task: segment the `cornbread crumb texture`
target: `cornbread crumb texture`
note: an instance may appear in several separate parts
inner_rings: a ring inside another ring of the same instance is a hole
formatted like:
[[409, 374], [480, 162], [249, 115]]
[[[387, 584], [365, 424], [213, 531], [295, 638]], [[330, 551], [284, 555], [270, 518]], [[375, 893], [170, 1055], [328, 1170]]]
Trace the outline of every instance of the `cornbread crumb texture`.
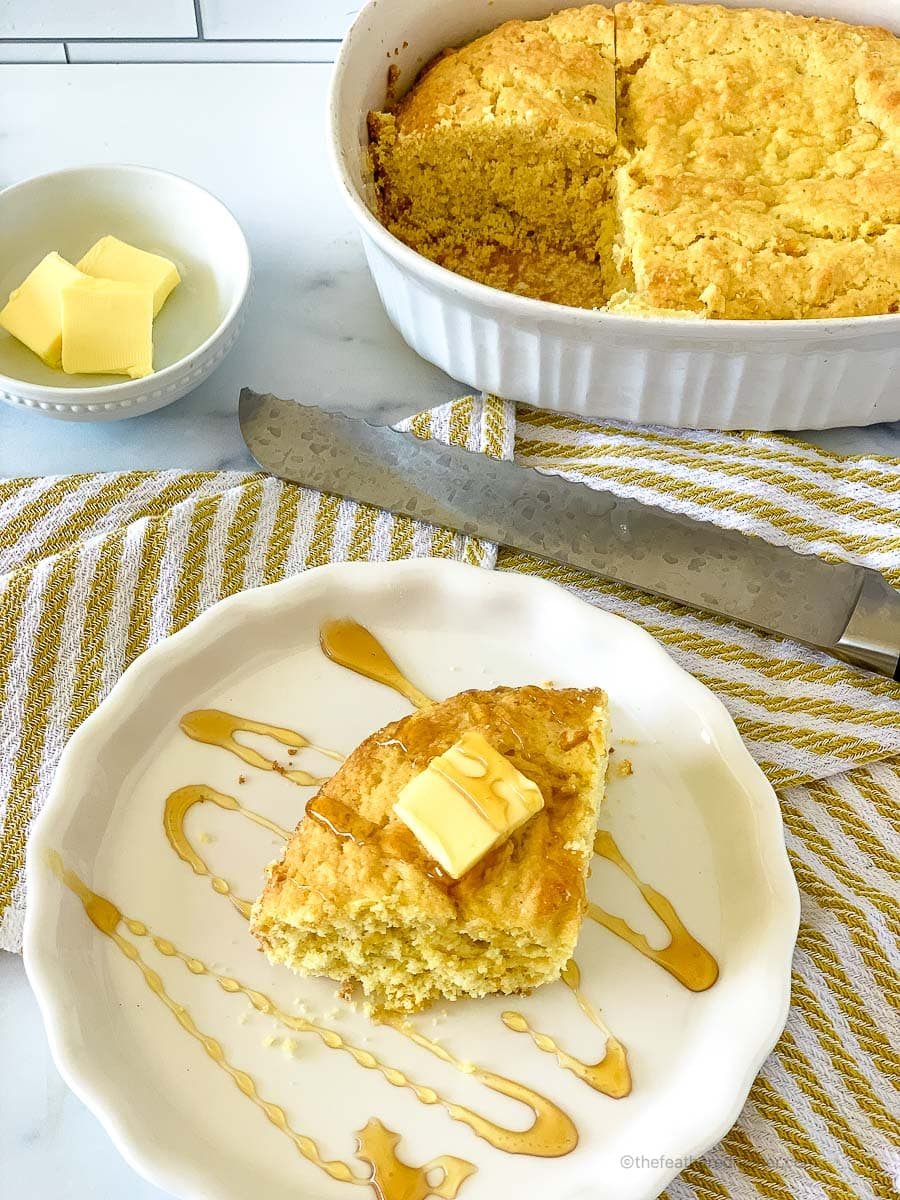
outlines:
[[632, 2], [616, 6], [620, 138], [630, 159], [619, 175], [620, 265], [625, 286], [655, 308], [703, 309], [711, 316], [784, 318], [861, 315], [896, 310], [900, 285], [900, 41], [886, 31], [782, 13]]
[[[600, 689], [551, 691], [527, 687], [468, 692], [423, 709], [373, 735], [355, 750], [319, 795], [347, 806], [378, 828], [378, 833], [362, 842], [341, 838], [308, 816], [300, 822], [280, 861], [271, 865], [265, 889], [253, 910], [250, 926], [270, 958], [304, 974], [328, 976], [344, 984], [359, 983], [376, 1011], [415, 1011], [440, 995], [449, 998], [524, 991], [557, 977], [572, 953], [584, 911], [584, 888], [606, 768], [606, 698]], [[453, 884], [434, 877], [434, 863], [392, 809], [400, 790], [469, 730], [477, 730], [542, 790], [545, 807]], [[584, 740], [571, 737], [575, 730], [587, 730]]]
[[900, 40], [887, 31], [777, 12], [630, 1], [611, 10], [595, 5], [561, 12], [542, 22], [509, 22], [465, 48], [440, 56], [393, 112], [369, 115], [379, 216], [391, 231], [419, 251], [452, 269], [508, 291], [578, 306], [736, 318], [836, 317], [897, 311], [900, 273]]
[[405, 242], [449, 268], [505, 289], [548, 299], [565, 290], [586, 307], [602, 303], [611, 283], [612, 214], [609, 205], [616, 138], [613, 13], [601, 5], [588, 5], [533, 22], [511, 21], [460, 50], [447, 51], [431, 64], [394, 112], [370, 113], [370, 134], [381, 215], [387, 226]]

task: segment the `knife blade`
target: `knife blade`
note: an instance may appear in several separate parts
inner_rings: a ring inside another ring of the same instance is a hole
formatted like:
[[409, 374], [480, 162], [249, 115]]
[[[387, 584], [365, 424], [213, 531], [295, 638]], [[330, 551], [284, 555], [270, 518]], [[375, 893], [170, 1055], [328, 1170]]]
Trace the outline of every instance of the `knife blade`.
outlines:
[[701, 522], [551, 474], [353, 418], [244, 388], [240, 398], [240, 428], [251, 454], [263, 470], [291, 481], [577, 567], [629, 586], [803, 643], [889, 677], [900, 679], [900, 596], [877, 571], [846, 563], [833, 563], [705, 522]]

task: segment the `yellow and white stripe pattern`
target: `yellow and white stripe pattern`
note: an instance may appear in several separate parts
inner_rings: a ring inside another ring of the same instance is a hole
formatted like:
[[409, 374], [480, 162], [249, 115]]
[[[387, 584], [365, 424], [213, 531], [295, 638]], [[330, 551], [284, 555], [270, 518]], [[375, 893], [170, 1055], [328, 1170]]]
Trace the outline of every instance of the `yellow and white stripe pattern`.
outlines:
[[897, 1151], [898, 1027], [896, 1016], [897, 941], [900, 931], [898, 856], [900, 852], [900, 760], [895, 759], [780, 792], [788, 849], [801, 891], [801, 926], [793, 964], [792, 1005], [786, 1031], [760, 1072], [737, 1124], [716, 1148], [692, 1165], [664, 1193], [671, 1200], [888, 1200], [900, 1193], [900, 1156]]
[[[543, 576], [644, 626], [727, 704], [752, 752], [779, 788], [789, 849], [803, 897], [802, 925], [794, 967], [794, 1003], [786, 1034], [760, 1074], [738, 1123], [717, 1148], [687, 1168], [665, 1194], [671, 1200], [887, 1200], [900, 1186], [896, 1146], [897, 1028], [889, 1021], [897, 961], [900, 764], [900, 688], [815, 653], [551, 563], [362, 506], [257, 475], [168, 471], [0, 481], [0, 948], [19, 949], [25, 896], [22, 866], [28, 826], [43, 802], [65, 741], [139, 654], [223, 597], [331, 561], [437, 556]], [[405, 423], [416, 433], [520, 461], [791, 546], [876, 567], [900, 585], [900, 459], [837, 457], [773, 435], [691, 433], [582, 422], [486, 399], [466, 398]]]
[[[674, 431], [609, 423], [591, 424], [558, 414], [519, 408], [515, 448], [518, 461], [689, 516], [746, 532], [795, 550], [853, 562], [881, 571], [895, 586], [900, 585], [900, 460], [870, 457], [841, 458], [779, 435]], [[653, 633], [682, 665], [719, 695], [729, 708], [747, 744], [774, 784], [827, 777], [854, 763], [878, 760], [900, 752], [900, 688], [894, 683], [845, 666], [815, 652], [579, 572], [502, 549], [499, 564], [502, 569], [524, 570], [556, 580], [591, 602], [633, 620]]]
[[[65, 741], [109, 691], [119, 675], [143, 650], [179, 629], [220, 598], [332, 561], [441, 557], [491, 567], [497, 553], [491, 544], [258, 475], [237, 472], [199, 473], [160, 471], [0, 481], [0, 949], [20, 950], [25, 898], [23, 859], [28, 826], [44, 801]], [[512, 455], [513, 411], [498, 401], [465, 398], [405, 422], [421, 437], [434, 437], [500, 458]]]

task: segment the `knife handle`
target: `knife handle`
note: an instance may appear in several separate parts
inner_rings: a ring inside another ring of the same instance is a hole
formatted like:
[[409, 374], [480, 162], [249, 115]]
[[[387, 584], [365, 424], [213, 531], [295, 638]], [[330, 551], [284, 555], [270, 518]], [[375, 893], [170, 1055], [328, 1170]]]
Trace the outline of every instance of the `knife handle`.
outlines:
[[844, 660], [896, 680], [900, 683], [900, 595], [878, 572], [866, 570], [857, 600], [842, 634], [833, 647], [834, 653]]

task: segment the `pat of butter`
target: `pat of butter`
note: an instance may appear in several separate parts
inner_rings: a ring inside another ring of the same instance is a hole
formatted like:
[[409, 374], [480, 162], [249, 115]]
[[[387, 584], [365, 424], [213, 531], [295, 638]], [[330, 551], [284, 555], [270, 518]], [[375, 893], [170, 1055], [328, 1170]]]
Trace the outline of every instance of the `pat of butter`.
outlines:
[[153, 293], [149, 287], [103, 279], [84, 277], [62, 289], [62, 367], [66, 373], [120, 374], [138, 378], [152, 373], [152, 352]]
[[0, 312], [0, 325], [41, 358], [50, 367], [59, 368], [61, 361], [62, 326], [62, 290], [68, 285], [85, 278], [81, 271], [55, 252], [47, 254], [18, 287], [10, 294], [8, 303]]
[[137, 248], [109, 234], [96, 242], [87, 252], [78, 264], [78, 269], [89, 276], [149, 287], [153, 293], [153, 318], [157, 315], [170, 294], [180, 281], [178, 270], [169, 259]]
[[459, 879], [492, 849], [518, 829], [543, 807], [544, 801], [538, 786], [519, 771], [477, 731], [469, 731], [402, 789], [392, 810], [451, 878]]

